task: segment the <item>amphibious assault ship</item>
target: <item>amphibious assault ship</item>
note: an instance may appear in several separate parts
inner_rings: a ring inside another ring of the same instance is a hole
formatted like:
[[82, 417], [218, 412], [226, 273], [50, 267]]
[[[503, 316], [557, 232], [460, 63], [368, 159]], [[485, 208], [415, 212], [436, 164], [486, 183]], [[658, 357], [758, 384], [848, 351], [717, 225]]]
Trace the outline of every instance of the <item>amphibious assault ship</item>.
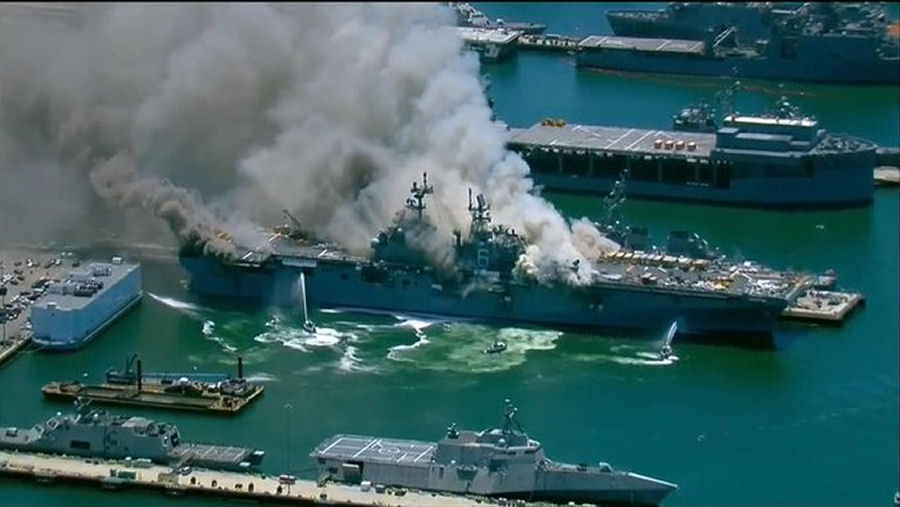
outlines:
[[546, 457], [540, 442], [532, 439], [524, 432], [515, 417], [517, 411], [508, 401], [503, 428], [492, 428], [481, 431], [459, 430], [452, 424], [443, 439], [436, 443], [355, 435], [336, 435], [320, 443], [311, 455], [317, 462], [320, 477], [341, 482], [356, 483], [368, 482], [387, 486], [456, 493], [560, 503], [570, 502], [632, 506], [657, 505], [678, 486], [674, 484], [634, 473], [616, 470], [604, 462], [595, 466], [558, 463]]
[[786, 3], [779, 3], [777, 9], [772, 2], [671, 2], [664, 9], [656, 10], [637, 9], [607, 10], [606, 18], [614, 35], [625, 37], [682, 39], [702, 39], [710, 29], [720, 31], [728, 26], [734, 26], [742, 39], [750, 42], [761, 39], [767, 39], [771, 34], [771, 20], [795, 13], [801, 3], [797, 2], [793, 5]]
[[[807, 277], [782, 274], [760, 278], [738, 265], [716, 264], [704, 259], [674, 258], [622, 259], [600, 258], [586, 267], [573, 260], [571, 265], [556, 265], [556, 278], [539, 280], [529, 266], [525, 240], [511, 229], [490, 223], [489, 206], [483, 196], [469, 202], [472, 224], [466, 238], [459, 231], [447, 245], [453, 266], [438, 268], [409, 238], [435, 232], [424, 214], [426, 195], [434, 191], [425, 178], [422, 185], [413, 184], [406, 207], [391, 226], [372, 241], [372, 255], [355, 256], [333, 244], [318, 242], [282, 227], [257, 248], [242, 247], [233, 259], [204, 254], [201, 245], [187, 243], [180, 252], [180, 262], [190, 275], [190, 287], [199, 294], [232, 297], [297, 308], [307, 300], [311, 306], [456, 317], [488, 321], [527, 323], [553, 327], [662, 332], [675, 320], [682, 335], [714, 336], [721, 342], [741, 343], [748, 335], [770, 337], [779, 314], [807, 286]], [[563, 278], [567, 271], [587, 270], [589, 281], [575, 285]]]
[[26, 452], [74, 455], [106, 459], [121, 459], [148, 460], [156, 463], [179, 466], [186, 465], [218, 469], [246, 470], [258, 465], [264, 457], [264, 452], [248, 448], [183, 442], [176, 426], [141, 417], [113, 416], [102, 410], [90, 410], [87, 403], [77, 399], [74, 413], [56, 415], [28, 429], [12, 427], [0, 429], [0, 449], [8, 449]]
[[900, 84], [900, 51], [897, 38], [889, 35], [889, 24], [883, 11], [879, 14], [866, 10], [852, 17], [848, 12], [849, 8], [836, 3], [826, 2], [804, 7], [796, 13], [772, 18], [769, 37], [749, 41], [741, 39], [734, 24], [708, 30], [702, 38], [684, 39], [590, 36], [579, 42], [576, 57], [577, 66], [619, 71], [750, 78], [808, 82], [884, 85]]
[[[826, 132], [816, 121], [782, 97], [769, 112], [758, 115], [743, 115], [727, 109], [721, 125], [717, 126], [706, 106], [689, 107], [674, 118], [673, 130], [578, 125], [555, 121], [544, 121], [526, 129], [511, 129], [506, 146], [521, 155], [530, 165], [534, 181], [550, 189], [583, 193], [606, 194], [627, 169], [630, 175], [626, 189], [629, 197], [702, 202], [748, 207], [805, 209], [844, 208], [870, 205], [873, 198], [872, 176], [876, 158], [876, 144], [853, 136]], [[729, 102], [736, 85], [723, 92], [723, 102]]]

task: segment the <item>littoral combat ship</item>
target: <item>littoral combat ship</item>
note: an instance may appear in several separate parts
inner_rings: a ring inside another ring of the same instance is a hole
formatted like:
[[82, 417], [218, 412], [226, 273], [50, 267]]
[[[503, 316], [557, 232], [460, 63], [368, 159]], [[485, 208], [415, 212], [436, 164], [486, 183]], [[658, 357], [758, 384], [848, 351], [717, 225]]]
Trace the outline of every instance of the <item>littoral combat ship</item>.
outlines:
[[658, 505], [677, 485], [630, 472], [614, 470], [607, 462], [595, 466], [558, 463], [546, 457], [540, 442], [529, 438], [515, 419], [516, 411], [507, 401], [504, 427], [481, 431], [457, 430], [455, 424], [449, 427], [445, 437], [438, 443], [340, 434], [325, 440], [310, 455], [316, 459], [320, 477], [325, 480], [353, 483], [368, 482], [379, 485], [454, 493], [561, 503], [572, 502], [631, 506]]
[[180, 466], [187, 465], [218, 469], [247, 470], [260, 464], [265, 452], [248, 448], [183, 442], [176, 426], [140, 417], [114, 416], [100, 410], [90, 410], [87, 403], [76, 400], [76, 413], [57, 415], [28, 429], [12, 427], [0, 429], [0, 449], [10, 449], [24, 452], [75, 455], [95, 458], [148, 460], [155, 463]]
[[[589, 282], [573, 285], [560, 278], [554, 281], [538, 280], [527, 261], [525, 240], [507, 227], [490, 225], [489, 206], [482, 196], [468, 202], [473, 224], [466, 238], [458, 231], [447, 249], [455, 254], [452, 268], [438, 268], [408, 239], [432, 227], [425, 216], [425, 196], [434, 191], [425, 178], [422, 185], [413, 184], [407, 205], [392, 225], [373, 240], [371, 256], [355, 256], [337, 246], [309, 239], [295, 227], [280, 228], [268, 238], [265, 250], [240, 247], [234, 259], [205, 254], [200, 242], [186, 243], [179, 252], [180, 262], [191, 276], [190, 287], [199, 294], [243, 298], [263, 303], [296, 307], [306, 300], [312, 306], [527, 323], [555, 327], [661, 332], [677, 320], [680, 335], [705, 335], [736, 344], [749, 335], [770, 339], [778, 316], [809, 283], [805, 275], [747, 270], [743, 266], [685, 257], [599, 254], [591, 266]], [[577, 260], [571, 266], [558, 266], [560, 271], [579, 268]]]

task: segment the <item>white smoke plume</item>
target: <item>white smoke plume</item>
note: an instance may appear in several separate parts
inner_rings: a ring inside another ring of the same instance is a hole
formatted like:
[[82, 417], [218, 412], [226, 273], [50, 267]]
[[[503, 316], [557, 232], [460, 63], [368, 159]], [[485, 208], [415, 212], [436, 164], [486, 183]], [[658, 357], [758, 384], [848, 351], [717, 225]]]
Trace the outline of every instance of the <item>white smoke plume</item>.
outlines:
[[361, 254], [367, 251], [372, 237], [389, 224], [406, 199], [409, 185], [426, 171], [435, 190], [426, 213], [451, 246], [453, 229], [468, 229], [467, 190], [484, 193], [492, 205], [495, 221], [512, 227], [532, 243], [526, 260], [537, 277], [587, 280], [590, 262], [601, 248], [615, 248], [586, 221], [571, 226], [550, 204], [533, 194], [527, 164], [505, 149], [505, 131], [493, 122], [480, 82], [476, 55], [462, 52], [449, 9], [435, 4], [105, 4], [79, 7], [73, 21], [49, 21], [43, 16], [0, 16], [0, 171], [19, 193], [35, 182], [31, 174], [39, 167], [43, 179], [69, 182], [72, 195], [55, 206], [79, 209], [81, 213], [37, 212], [38, 221], [88, 220], [99, 207], [91, 196], [164, 219], [181, 239], [201, 239], [208, 249], [228, 255], [233, 247], [217, 232], [224, 229], [246, 243], [257, 243], [247, 222], [272, 223], [282, 208], [289, 209], [315, 234]]

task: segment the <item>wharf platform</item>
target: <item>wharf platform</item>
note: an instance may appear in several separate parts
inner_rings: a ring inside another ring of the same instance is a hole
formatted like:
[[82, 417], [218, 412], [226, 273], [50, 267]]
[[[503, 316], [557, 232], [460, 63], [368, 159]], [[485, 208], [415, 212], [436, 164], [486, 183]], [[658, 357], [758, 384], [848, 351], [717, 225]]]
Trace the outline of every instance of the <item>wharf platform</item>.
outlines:
[[876, 186], [892, 187], [896, 187], [900, 186], [900, 168], [884, 166], [880, 167], [876, 167], [873, 172]]
[[145, 383], [139, 388], [133, 384], [105, 384], [87, 385], [73, 380], [72, 382], [51, 382], [42, 387], [42, 393], [46, 398], [72, 400], [82, 397], [97, 403], [130, 405], [172, 409], [200, 411], [224, 414], [235, 414], [263, 393], [264, 386], [257, 384], [250, 384], [247, 395], [228, 395], [204, 390], [200, 393], [184, 392], [166, 392], [165, 386], [159, 384]]
[[374, 487], [364, 492], [361, 487], [330, 483], [319, 484], [308, 480], [295, 480], [289, 485], [278, 477], [247, 473], [219, 471], [192, 468], [181, 472], [166, 466], [128, 464], [123, 461], [107, 461], [49, 455], [0, 451], [0, 475], [28, 479], [41, 483], [65, 482], [91, 484], [111, 490], [129, 488], [156, 490], [172, 495], [198, 495], [240, 501], [302, 505], [384, 506], [401, 507], [450, 507], [494, 505], [536, 506], [541, 504], [497, 500], [472, 496], [450, 495], [392, 488]]
[[0, 341], [0, 365], [14, 356], [23, 348], [29, 344], [31, 340], [31, 333], [24, 333], [20, 336], [9, 337], [4, 341]]
[[798, 297], [782, 314], [782, 318], [793, 320], [799, 320], [830, 323], [841, 323], [851, 311], [864, 302], [862, 294], [817, 290], [810, 290]]
[[525, 50], [555, 51], [564, 52], [575, 52], [581, 39], [567, 36], [553, 34], [539, 35], [533, 35], [523, 34], [515, 41], [518, 48]]

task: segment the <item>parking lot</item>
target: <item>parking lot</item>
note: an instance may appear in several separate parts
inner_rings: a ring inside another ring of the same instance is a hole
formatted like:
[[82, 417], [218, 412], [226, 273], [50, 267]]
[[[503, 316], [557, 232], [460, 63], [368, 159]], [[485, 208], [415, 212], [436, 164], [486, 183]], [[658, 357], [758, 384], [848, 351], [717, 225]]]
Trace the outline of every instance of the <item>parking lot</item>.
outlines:
[[30, 339], [30, 306], [41, 299], [46, 290], [47, 284], [64, 276], [78, 261], [69, 253], [53, 253], [29, 251], [0, 251], [0, 327], [3, 331], [0, 335], [0, 362], [9, 357]]

